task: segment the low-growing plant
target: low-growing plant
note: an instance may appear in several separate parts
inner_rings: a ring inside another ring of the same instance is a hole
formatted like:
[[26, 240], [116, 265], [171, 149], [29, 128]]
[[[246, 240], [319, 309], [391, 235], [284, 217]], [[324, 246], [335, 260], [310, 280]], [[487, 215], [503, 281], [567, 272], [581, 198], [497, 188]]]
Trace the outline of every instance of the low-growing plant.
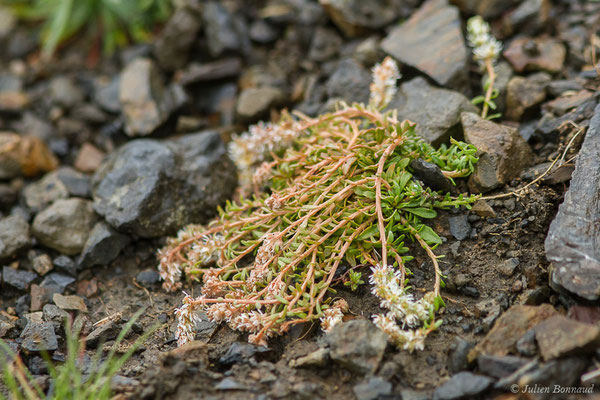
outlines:
[[150, 31], [157, 22], [164, 21], [169, 15], [172, 9], [171, 0], [12, 0], [12, 6], [18, 16], [28, 20], [43, 21], [43, 25], [40, 38], [42, 43], [43, 53], [46, 57], [50, 57], [61, 42], [73, 36], [82, 30], [95, 37], [102, 38], [103, 51], [109, 55], [118, 47], [127, 43], [131, 40], [138, 41], [146, 41], [149, 37]]
[[482, 104], [481, 117], [489, 120], [498, 118], [502, 115], [498, 113], [488, 116], [489, 109], [494, 110], [498, 107], [493, 100], [498, 97], [499, 93], [494, 86], [496, 75], [494, 67], [502, 49], [502, 44], [490, 34], [490, 25], [484, 21], [482, 17], [478, 16], [474, 16], [468, 20], [467, 25], [468, 36], [467, 37], [470, 45], [473, 49], [474, 58], [487, 73], [487, 78], [483, 86], [485, 93], [484, 95], [475, 97], [472, 101], [474, 105]]
[[[230, 155], [238, 167], [243, 197], [219, 210], [219, 217], [206, 226], [192, 225], [182, 230], [159, 251], [159, 270], [166, 290], [180, 290], [182, 277], [203, 282], [202, 294], [195, 298], [186, 294], [182, 307], [176, 311], [179, 321], [177, 336], [179, 345], [193, 339], [199, 310], [203, 310], [211, 321], [226, 322], [234, 329], [249, 333], [249, 342], [264, 345], [269, 337], [284, 333], [293, 325], [320, 320], [323, 330], [328, 331], [341, 320], [348, 307], [344, 300], [335, 297], [334, 285], [346, 280], [353, 289], [364, 282], [358, 268], [370, 266], [372, 290], [388, 313], [374, 316], [374, 321], [398, 347], [410, 350], [423, 349], [425, 337], [442, 322], [435, 320], [435, 312], [443, 303], [440, 294], [442, 279], [435, 248], [443, 241], [424, 221], [436, 217], [436, 210], [469, 205], [476, 197], [435, 191], [414, 177], [410, 164], [417, 158], [436, 164], [449, 179], [469, 176], [477, 160], [474, 146], [455, 141], [436, 149], [415, 134], [414, 124], [409, 121], [399, 121], [395, 111], [383, 111], [394, 95], [399, 74], [395, 62], [387, 57], [374, 71], [369, 105], [340, 103], [336, 111], [312, 118], [297, 112], [295, 118], [285, 112], [278, 123], [259, 123], [231, 141]], [[414, 241], [425, 251], [433, 264], [436, 279], [429, 292], [417, 301], [409, 291], [409, 243]], [[352, 272], [339, 275], [342, 265]]]
[[[43, 399], [58, 400], [107, 400], [112, 398], [111, 381], [125, 363], [154, 331], [156, 328], [150, 328], [136, 339], [128, 348], [124, 354], [118, 356], [117, 351], [127, 335], [144, 310], [142, 309], [132, 317], [120, 332], [109, 352], [104, 357], [103, 352], [103, 346], [98, 346], [98, 351], [92, 360], [90, 370], [81, 368], [81, 357], [85, 349], [85, 341], [81, 339], [78, 330], [74, 330], [71, 324], [67, 321], [65, 329], [66, 335], [66, 360], [60, 365], [53, 362], [47, 353], [42, 352], [51, 380], [50, 390], [47, 394], [37, 383], [35, 379], [18, 355], [14, 353], [7, 343], [0, 339], [0, 363], [3, 375], [3, 382], [9, 392], [10, 400], [39, 400]], [[4, 396], [0, 393], [0, 400], [5, 400]]]

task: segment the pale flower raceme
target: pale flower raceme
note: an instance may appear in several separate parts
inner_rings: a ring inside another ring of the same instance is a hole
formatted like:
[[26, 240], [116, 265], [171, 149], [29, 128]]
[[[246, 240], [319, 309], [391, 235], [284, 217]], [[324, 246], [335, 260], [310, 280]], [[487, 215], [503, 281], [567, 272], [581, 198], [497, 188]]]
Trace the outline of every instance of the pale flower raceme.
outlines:
[[195, 328], [200, 319], [193, 303], [193, 298], [184, 292], [185, 296], [182, 302], [182, 306], [175, 311], [178, 321], [177, 329], [175, 335], [178, 345], [181, 346], [190, 341], [193, 341], [195, 337]]
[[469, 19], [467, 25], [468, 34], [467, 38], [471, 47], [473, 47], [474, 59], [482, 64], [487, 60], [495, 62], [498, 58], [502, 49], [502, 44], [491, 35], [489, 25], [480, 16], [476, 16]]
[[329, 333], [333, 328], [336, 325], [342, 321], [344, 313], [348, 311], [348, 305], [346, 301], [342, 299], [338, 299], [337, 301], [332, 304], [332, 306], [323, 311], [323, 315], [320, 319], [321, 327], [324, 332]]
[[397, 90], [396, 82], [400, 77], [398, 67], [395, 61], [390, 57], [386, 57], [381, 63], [374, 66], [372, 70], [372, 82], [370, 86], [370, 96], [369, 105], [378, 109], [382, 109], [386, 107], [395, 95]]

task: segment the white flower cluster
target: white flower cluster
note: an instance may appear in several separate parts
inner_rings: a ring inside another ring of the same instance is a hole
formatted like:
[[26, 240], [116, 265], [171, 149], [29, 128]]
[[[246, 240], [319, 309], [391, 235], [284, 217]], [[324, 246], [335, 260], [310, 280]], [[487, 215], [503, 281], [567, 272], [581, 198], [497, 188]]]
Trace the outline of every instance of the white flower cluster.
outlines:
[[[290, 146], [299, 133], [299, 127], [295, 122], [289, 123], [277, 124], [260, 122], [257, 124], [251, 125], [247, 131], [240, 135], [236, 135], [228, 145], [228, 150], [230, 157], [234, 162], [238, 170], [240, 183], [242, 187], [250, 187], [254, 181], [259, 179], [253, 175], [258, 164], [262, 163], [269, 155], [272, 152], [280, 150]], [[261, 178], [268, 171], [262, 171]]]
[[490, 34], [490, 25], [485, 22], [481, 16], [474, 16], [468, 20], [467, 25], [468, 34], [467, 38], [471, 47], [473, 47], [474, 59], [482, 63], [489, 59], [494, 63], [498, 58], [502, 49], [502, 44]]
[[342, 321], [344, 313], [348, 311], [348, 306], [347, 302], [343, 299], [339, 299], [330, 306], [330, 307], [323, 311], [323, 315], [320, 319], [322, 329], [325, 333], [329, 333], [333, 328], [336, 325]]
[[175, 313], [178, 319], [178, 324], [175, 336], [177, 340], [178, 346], [182, 346], [189, 341], [193, 341], [195, 337], [195, 328], [200, 319], [193, 303], [193, 298], [186, 293], [180, 308], [176, 309]]
[[163, 281], [163, 288], [168, 291], [174, 291], [181, 288], [181, 278], [184, 265], [206, 266], [218, 260], [223, 243], [223, 237], [219, 234], [205, 235], [195, 242], [186, 253], [187, 261], [186, 264], [169, 258], [172, 249], [180, 243], [198, 236], [207, 228], [200, 225], [190, 225], [179, 231], [176, 239], [170, 239], [166, 247], [158, 251], [158, 259], [160, 260], [158, 268], [160, 276]]
[[390, 57], [386, 57], [381, 63], [374, 66], [372, 70], [372, 82], [370, 86], [370, 96], [369, 105], [379, 109], [385, 108], [396, 94], [397, 89], [396, 82], [400, 77], [399, 69], [395, 61]]
[[[380, 306], [389, 310], [388, 314], [380, 314], [373, 317], [374, 323], [389, 336], [390, 340], [397, 346], [410, 351], [423, 349], [426, 335], [419, 327], [422, 323], [429, 320], [435, 296], [432, 292], [427, 293], [421, 300], [415, 301], [412, 295], [399, 285], [400, 272], [388, 265], [379, 265], [371, 268], [373, 273], [370, 279], [372, 293], [381, 299]], [[407, 330], [402, 328], [412, 328]], [[402, 327], [397, 324], [401, 323]]]
[[272, 193], [270, 197], [265, 200], [265, 205], [270, 209], [274, 211], [279, 210], [283, 205], [283, 201], [281, 197], [276, 193]]
[[282, 241], [280, 236], [280, 232], [274, 232], [270, 233], [267, 233], [262, 236], [262, 243], [257, 252], [255, 259], [254, 266], [251, 271], [247, 281], [247, 287], [251, 289], [255, 288], [257, 283], [262, 282], [268, 276], [270, 263], [269, 262], [277, 253], [281, 247]]

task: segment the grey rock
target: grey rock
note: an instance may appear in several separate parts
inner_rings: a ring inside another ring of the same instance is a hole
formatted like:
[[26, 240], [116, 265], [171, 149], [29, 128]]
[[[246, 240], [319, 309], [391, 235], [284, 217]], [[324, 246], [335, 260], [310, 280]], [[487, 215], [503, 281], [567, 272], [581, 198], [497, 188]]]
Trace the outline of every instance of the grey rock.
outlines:
[[450, 347], [447, 363], [449, 372], [453, 374], [463, 371], [469, 368], [468, 353], [472, 349], [474, 345], [462, 338], [457, 336], [454, 340]]
[[45, 304], [43, 307], [43, 317], [44, 321], [49, 322], [56, 322], [60, 324], [59, 326], [61, 326], [70, 318], [70, 314], [62, 309], [53, 304]]
[[228, 78], [233, 78], [239, 75], [242, 69], [242, 64], [240, 59], [236, 57], [229, 57], [206, 63], [199, 64], [201, 63], [192, 62], [187, 65], [187, 67], [178, 74], [178, 82], [183, 85], [189, 85], [202, 82], [208, 82]]
[[253, 21], [249, 29], [249, 34], [252, 41], [264, 44], [270, 43], [274, 41], [278, 38], [278, 34], [277, 30], [268, 23], [262, 19], [258, 19]]
[[96, 83], [94, 94], [94, 101], [104, 110], [115, 114], [121, 112], [121, 106], [119, 98], [120, 84], [120, 77], [116, 76], [111, 80], [107, 82], [103, 80]]
[[26, 220], [21, 215], [14, 215], [0, 219], [0, 260], [6, 260], [11, 258], [16, 255], [21, 251], [29, 247], [31, 241], [30, 238], [30, 227]]
[[121, 74], [119, 93], [119, 98], [125, 120], [125, 132], [130, 136], [146, 136], [152, 133], [168, 120], [171, 115], [187, 101], [187, 96], [182, 87], [176, 84], [165, 87], [162, 79], [152, 60], [145, 58], [137, 58], [127, 65]]
[[237, 116], [243, 121], [255, 121], [260, 118], [266, 116], [271, 108], [281, 105], [284, 100], [284, 94], [280, 89], [273, 87], [260, 87], [258, 88], [250, 88], [246, 89], [241, 92], [237, 102], [236, 109]]
[[449, 179], [444, 176], [440, 168], [435, 164], [431, 163], [419, 158], [420, 159], [414, 159], [409, 166], [413, 169], [413, 175], [416, 177], [432, 189], [436, 191], [441, 191], [449, 193], [455, 193], [456, 189], [452, 184]]
[[219, 358], [218, 364], [222, 366], [229, 366], [252, 359], [255, 355], [265, 353], [269, 351], [267, 347], [252, 345], [254, 344], [245, 343], [233, 342], [224, 355]]
[[600, 168], [598, 168], [598, 155], [600, 151], [600, 106], [597, 106], [578, 156], [569, 188], [555, 218], [551, 223], [545, 243], [546, 256], [552, 264], [551, 273], [551, 283], [557, 287], [562, 288], [590, 300], [597, 300], [600, 296], [600, 246], [598, 246], [598, 237], [600, 237], [600, 227], [597, 221], [597, 207], [600, 190]]
[[314, 33], [310, 46], [308, 56], [312, 61], [322, 62], [331, 58], [338, 54], [342, 44], [342, 38], [332, 29], [322, 27], [318, 27]]
[[52, 102], [62, 107], [71, 108], [83, 102], [85, 96], [83, 92], [70, 77], [60, 76], [51, 80], [49, 87], [50, 95]]
[[50, 351], [54, 351], [58, 349], [58, 341], [54, 329], [54, 325], [50, 322], [39, 322], [29, 321], [27, 325], [19, 337], [23, 340], [21, 346], [26, 350], [30, 352]]
[[350, 59], [346, 59], [339, 62], [335, 70], [326, 83], [327, 94], [330, 98], [341, 99], [349, 103], [356, 102], [367, 103], [369, 98], [370, 75], [368, 71], [354, 60]]
[[474, 113], [463, 113], [461, 117], [465, 140], [477, 148], [480, 160], [477, 165], [474, 173], [469, 180], [473, 189], [482, 192], [491, 190], [509, 182], [514, 178], [520, 175], [521, 171], [532, 162], [532, 154], [531, 150], [525, 141], [514, 128], [497, 124], [491, 121], [484, 120]]
[[76, 281], [74, 277], [58, 273], [50, 273], [44, 278], [40, 284], [41, 287], [45, 289], [52, 294], [56, 293], [63, 294], [67, 286]]
[[543, 110], [557, 116], [561, 116], [570, 111], [577, 108], [591, 99], [595, 95], [593, 93], [587, 90], [582, 90], [575, 93], [571, 93], [563, 95], [543, 105]]
[[549, 318], [538, 325], [534, 328], [536, 341], [543, 359], [547, 361], [551, 359], [580, 354], [582, 355], [589, 354], [600, 346], [600, 328], [594, 325], [581, 322], [560, 315]]
[[368, 320], [358, 319], [336, 325], [332, 331], [324, 337], [325, 342], [331, 350], [330, 355], [331, 359], [353, 372], [361, 374], [365, 374], [374, 373], [380, 362], [387, 346], [387, 339], [386, 335]]
[[524, 334], [523, 334], [521, 338], [516, 342], [516, 348], [519, 354], [526, 357], [531, 357], [537, 354], [537, 344], [535, 338], [535, 329], [531, 329]]
[[460, 372], [452, 377], [451, 379], [435, 389], [433, 399], [436, 400], [451, 400], [458, 399], [470, 396], [476, 396], [486, 391], [493, 384], [494, 380], [488, 377], [474, 374], [470, 372]]
[[116, 338], [119, 332], [119, 327], [114, 321], [109, 321], [95, 328], [86, 338], [86, 344], [91, 347], [96, 347], [99, 343], [103, 343], [109, 340], [112, 340]]
[[86, 198], [91, 197], [90, 181], [89, 177], [70, 167], [60, 167], [55, 173], [58, 179], [66, 188], [70, 196]]
[[250, 45], [246, 26], [244, 22], [239, 18], [231, 14], [227, 8], [220, 2], [216, 1], [206, 1], [203, 6], [202, 17], [203, 25], [209, 52], [213, 57], [217, 57], [227, 52], [240, 52], [244, 53], [248, 51]]
[[453, 0], [453, 3], [457, 5], [464, 13], [479, 15], [486, 19], [493, 18], [499, 16], [506, 11], [518, 4], [521, 0]]
[[78, 267], [76, 263], [75, 263], [73, 259], [65, 255], [61, 255], [56, 257], [53, 261], [54, 266], [59, 270], [73, 276], [77, 276]]
[[440, 85], [462, 90], [467, 83], [468, 75], [468, 61], [469, 53], [465, 45], [461, 29], [461, 21], [457, 7], [448, 5], [447, 0], [429, 0], [405, 22], [393, 30], [381, 43], [383, 50], [402, 63], [418, 69], [433, 79]]
[[151, 268], [140, 272], [136, 276], [136, 281], [143, 286], [148, 287], [154, 285], [160, 281], [160, 276], [155, 268]]
[[37, 278], [37, 274], [33, 272], [29, 271], [14, 269], [5, 265], [2, 269], [2, 277], [3, 283], [19, 290], [24, 291], [28, 289], [30, 284]]
[[187, 60], [191, 48], [196, 40], [196, 36], [200, 29], [200, 18], [195, 12], [185, 7], [181, 7], [176, 9], [175, 13], [171, 16], [155, 42], [154, 49], [154, 53], [161, 68], [170, 71], [183, 67]]
[[75, 198], [58, 200], [35, 217], [32, 226], [33, 235], [43, 244], [48, 247], [69, 255], [77, 254], [82, 250], [91, 230], [97, 219], [93, 209], [93, 205], [91, 201]]
[[519, 121], [527, 111], [540, 104], [546, 99], [546, 91], [545, 87], [547, 82], [550, 81], [550, 76], [545, 73], [538, 73], [525, 78], [520, 76], [513, 77], [509, 82], [507, 87], [506, 102], [506, 117], [512, 120]]
[[388, 107], [390, 109], [396, 108], [398, 112], [399, 119], [408, 119], [417, 124], [415, 132], [435, 146], [448, 142], [451, 137], [462, 138], [461, 117], [461, 112], [477, 112], [476, 108], [464, 95], [450, 90], [433, 87], [423, 77], [417, 77], [410, 81], [402, 84], [395, 99], [394, 98]]
[[511, 258], [502, 262], [496, 266], [496, 269], [503, 275], [507, 277], [508, 277], [512, 276], [516, 268], [519, 264], [519, 259], [517, 258]]
[[90, 234], [83, 248], [79, 262], [80, 267], [87, 268], [97, 266], [103, 266], [107, 265], [116, 258], [119, 254], [130, 242], [130, 238], [126, 235], [119, 233], [103, 221], [96, 223]]
[[305, 367], [321, 367], [325, 365], [330, 359], [330, 353], [329, 349], [325, 348], [319, 348], [319, 349], [310, 353], [305, 356], [290, 361], [289, 366], [298, 368]]
[[367, 3], [360, 0], [349, 0], [344, 2], [330, 1], [326, 1], [322, 2], [331, 19], [346, 36], [353, 37], [359, 36], [369, 30], [379, 29], [392, 22], [398, 18], [401, 2], [394, 0], [374, 0]]
[[14, 204], [17, 200], [19, 192], [17, 188], [9, 184], [0, 184], [0, 210], [9, 210]]
[[499, 356], [483, 355], [477, 358], [477, 364], [480, 372], [488, 376], [498, 379], [503, 378], [513, 373], [526, 364], [529, 361], [521, 357], [511, 356]]
[[471, 227], [469, 223], [467, 214], [460, 214], [462, 215], [453, 216], [448, 218], [451, 233], [455, 239], [462, 241], [468, 237], [471, 231]]
[[69, 192], [67, 188], [58, 177], [56, 171], [47, 174], [40, 180], [27, 185], [23, 191], [23, 195], [27, 206], [34, 211], [38, 212], [44, 209], [58, 199], [65, 199], [69, 197]]
[[391, 394], [392, 390], [392, 384], [380, 377], [371, 377], [364, 381], [353, 386], [353, 391], [357, 399], [358, 400], [376, 400], [382, 396], [387, 396]]
[[95, 210], [111, 225], [116, 229], [143, 237], [157, 237], [174, 232], [187, 224], [203, 222], [214, 215], [216, 207], [230, 197], [236, 187], [236, 174], [234, 166], [227, 156], [225, 147], [218, 133], [206, 131], [163, 142], [145, 139], [131, 141], [112, 154], [97, 171], [92, 181]]
[[549, 95], [553, 97], [559, 97], [564, 93], [570, 91], [570, 92], [575, 91], [579, 91], [583, 89], [582, 84], [578, 81], [574, 79], [568, 80], [554, 80], [548, 83], [546, 87]]
[[248, 388], [229, 377], [225, 377], [227, 378], [222, 379], [215, 387], [216, 390], [247, 390]]
[[335, 70], [326, 83], [326, 89], [328, 98], [341, 99], [349, 103], [356, 102], [367, 103], [369, 98], [370, 75], [368, 71], [354, 60], [350, 59], [346, 59], [339, 62]]
[[517, 32], [522, 35], [534, 35], [542, 31], [548, 22], [551, 6], [551, 1], [547, 0], [525, 0], [517, 7], [502, 18], [502, 29], [506, 36], [511, 36]]

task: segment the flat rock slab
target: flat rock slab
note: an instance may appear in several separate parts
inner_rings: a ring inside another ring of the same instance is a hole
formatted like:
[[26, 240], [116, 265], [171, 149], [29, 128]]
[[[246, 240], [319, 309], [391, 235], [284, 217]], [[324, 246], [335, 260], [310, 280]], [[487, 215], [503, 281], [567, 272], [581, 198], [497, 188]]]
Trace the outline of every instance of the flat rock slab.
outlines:
[[546, 361], [552, 359], [569, 355], [582, 354], [591, 354], [600, 344], [600, 330], [597, 326], [584, 323], [561, 316], [556, 316], [546, 320], [535, 327], [535, 336], [542, 356]]
[[410, 19], [395, 29], [383, 40], [381, 45], [383, 50], [402, 63], [418, 69], [436, 81], [440, 85], [457, 89], [461, 89], [467, 81], [468, 52], [463, 38], [459, 13], [456, 7], [448, 5], [447, 0], [430, 0], [412, 15]]
[[600, 168], [598, 161], [600, 154], [600, 106], [597, 106], [578, 157], [569, 188], [555, 218], [551, 224], [545, 243], [546, 256], [552, 264], [551, 273], [551, 284], [555, 287], [563, 288], [588, 300], [596, 300], [600, 298]]
[[549, 37], [531, 38], [524, 37], [513, 40], [503, 54], [517, 72], [520, 73], [527, 71], [546, 71], [552, 73], [557, 73], [562, 69], [566, 54], [566, 49], [563, 43], [558, 40]]

